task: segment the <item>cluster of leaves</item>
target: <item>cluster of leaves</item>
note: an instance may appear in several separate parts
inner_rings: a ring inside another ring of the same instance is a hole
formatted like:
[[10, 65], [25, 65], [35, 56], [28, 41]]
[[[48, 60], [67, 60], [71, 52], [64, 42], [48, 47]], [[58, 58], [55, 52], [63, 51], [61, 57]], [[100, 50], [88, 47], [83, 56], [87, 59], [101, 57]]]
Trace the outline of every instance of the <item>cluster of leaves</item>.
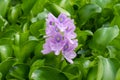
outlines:
[[[0, 79], [3, 80], [59, 80], [120, 80], [120, 36], [119, 32], [120, 26], [120, 0], [0, 0]], [[45, 35], [45, 26], [46, 28], [45, 21], [46, 17], [49, 12], [53, 14], [57, 17], [60, 13], [64, 13], [69, 16], [75, 20], [76, 30], [78, 42], [79, 45], [76, 50], [77, 56], [74, 60], [74, 64], [70, 64], [65, 61], [66, 60], [61, 61], [61, 55], [57, 56], [53, 54], [43, 55], [41, 52], [43, 45], [45, 41], [43, 36]]]

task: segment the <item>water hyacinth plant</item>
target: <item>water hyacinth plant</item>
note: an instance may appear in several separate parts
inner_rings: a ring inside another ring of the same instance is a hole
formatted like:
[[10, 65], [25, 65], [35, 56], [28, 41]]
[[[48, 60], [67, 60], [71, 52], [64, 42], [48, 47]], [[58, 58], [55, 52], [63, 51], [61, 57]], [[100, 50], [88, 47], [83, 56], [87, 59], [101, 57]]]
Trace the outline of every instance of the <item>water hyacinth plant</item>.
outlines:
[[120, 80], [120, 0], [0, 0], [0, 80]]
[[46, 43], [44, 45], [44, 50], [42, 50], [43, 55], [44, 54], [47, 54], [53, 51], [56, 54], [54, 55], [59, 55], [61, 53], [68, 62], [73, 63], [72, 59], [76, 57], [76, 52], [75, 54], [74, 49], [77, 47], [78, 43], [76, 38], [75, 40], [76, 36], [76, 35], [74, 31], [75, 29], [74, 21], [67, 17], [65, 14], [61, 13], [58, 17], [57, 19], [54, 15], [53, 15], [50, 13], [49, 13], [47, 18], [46, 21]]

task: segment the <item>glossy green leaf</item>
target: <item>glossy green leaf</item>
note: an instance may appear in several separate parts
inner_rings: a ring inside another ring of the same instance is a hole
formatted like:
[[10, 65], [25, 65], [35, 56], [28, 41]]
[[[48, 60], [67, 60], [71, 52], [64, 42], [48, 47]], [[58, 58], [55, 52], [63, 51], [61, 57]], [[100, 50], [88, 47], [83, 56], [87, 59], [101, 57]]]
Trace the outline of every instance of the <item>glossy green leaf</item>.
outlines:
[[2, 73], [0, 71], [0, 79], [2, 79]]
[[117, 72], [115, 80], [120, 80], [120, 67]]
[[106, 1], [102, 0], [91, 0], [91, 2], [97, 4], [103, 8], [112, 8], [113, 6], [117, 1], [118, 0], [104, 0]]
[[13, 23], [17, 21], [18, 17], [22, 14], [21, 7], [21, 5], [19, 4], [15, 6], [14, 6], [9, 9], [8, 16], [8, 20]]
[[13, 66], [9, 71], [6, 77], [7, 79], [11, 79], [14, 78], [20, 80], [24, 80], [28, 79], [29, 66], [24, 64], [17, 64]]
[[112, 19], [111, 25], [118, 25], [119, 28], [120, 26], [120, 22], [119, 24], [120, 18], [119, 14], [118, 16], [116, 15], [113, 20]]
[[10, 58], [6, 60], [1, 63], [0, 64], [0, 71], [2, 74], [2, 79], [4, 79], [6, 74], [7, 74], [10, 68], [11, 68], [15, 61], [15, 59]]
[[109, 52], [110, 58], [115, 58], [117, 54], [117, 49], [114, 48], [116, 47], [111, 46], [107, 46], [107, 48]]
[[85, 31], [78, 29], [80, 28], [76, 28], [77, 38], [79, 43], [85, 43], [85, 41], [86, 41], [88, 36], [93, 36], [93, 33], [89, 30], [83, 30]]
[[11, 45], [12, 44], [12, 40], [9, 38], [1, 38], [0, 41], [0, 45], [9, 45], [10, 44]]
[[39, 20], [41, 21], [38, 21], [34, 23], [30, 26], [30, 31], [32, 34], [33, 35], [37, 37], [41, 36], [40, 35], [39, 29], [40, 31], [40, 29], [44, 29], [45, 21], [43, 20]]
[[51, 54], [44, 55], [45, 60], [45, 64], [43, 65], [52, 67], [56, 68], [60, 68], [59, 62], [60, 64], [61, 62], [61, 56], [63, 55], [59, 55], [57, 56], [53, 54], [55, 53], [49, 53]]
[[35, 56], [39, 57], [43, 57], [42, 56], [41, 50], [42, 52], [43, 48], [44, 41], [40, 41], [36, 46], [34, 52]]
[[71, 14], [75, 13], [74, 12], [71, 1], [69, 0], [60, 0], [55, 2], [61, 7], [66, 10]]
[[43, 19], [44, 21], [47, 16], [49, 12], [48, 10], [44, 9], [44, 11], [42, 12], [37, 14], [37, 16], [32, 18], [31, 21], [33, 23], [39, 22], [39, 19], [42, 23], [43, 21]]
[[117, 52], [115, 53], [119, 54], [115, 57], [119, 57], [120, 46], [119, 43], [120, 45], [119, 39], [120, 41], [120, 33], [111, 43], [110, 41], [110, 45], [114, 47], [115, 48]]
[[118, 15], [120, 16], [120, 4], [118, 3], [119, 4], [115, 4], [113, 8], [114, 8], [115, 12], [115, 13], [113, 14]]
[[31, 65], [31, 66], [29, 74], [29, 78], [30, 78], [32, 73], [33, 73], [33, 71], [43, 66], [44, 66], [44, 60], [39, 60], [41, 59], [37, 60]]
[[31, 80], [68, 80], [66, 76], [61, 72], [53, 68], [47, 67], [41, 67], [41, 68], [34, 70], [34, 71], [31, 76], [30, 79]]
[[15, 43], [14, 44], [18, 46], [19, 46], [23, 45], [27, 40], [28, 42], [29, 35], [29, 31], [25, 31], [27, 32], [19, 33], [15, 33], [14, 40]]
[[[44, 10], [44, 7], [45, 3], [49, 0], [37, 0], [33, 7], [31, 11], [34, 17], [35, 15], [36, 17], [36, 15]], [[41, 3], [42, 3], [42, 4], [41, 5]]]
[[3, 20], [2, 16], [0, 16], [0, 31], [4, 30], [3, 29], [4, 23], [4, 18]]
[[10, 0], [0, 0], [0, 16], [1, 14], [4, 18], [5, 16], [9, 6]]
[[29, 32], [27, 31], [23, 33], [16, 33], [15, 36], [15, 40], [14, 44], [15, 42], [14, 46], [13, 44], [14, 54], [21, 62], [26, 61], [27, 58], [29, 58], [35, 47], [38, 42], [37, 40], [29, 40]]
[[68, 79], [69, 80], [82, 80], [77, 78], [79, 77], [72, 74], [65, 72], [63, 72]]
[[19, 42], [20, 40], [19, 44], [21, 45], [25, 43], [27, 40], [28, 42], [29, 35], [29, 31], [28, 31], [18, 34], [20, 35], [20, 39]]
[[22, 6], [23, 11], [25, 15], [29, 14], [29, 13], [33, 7], [37, 0], [21, 0], [23, 1]]
[[119, 28], [120, 26], [120, 22], [119, 24], [120, 20], [120, 4], [116, 4], [115, 6], [114, 4], [114, 13], [115, 15], [111, 23], [111, 25], [118, 25]]
[[0, 14], [0, 31], [4, 31], [3, 30], [6, 26], [8, 23]]
[[57, 16], [61, 13], [63, 13], [67, 15], [68, 16], [70, 16], [70, 13], [56, 4], [54, 3], [46, 3], [45, 6], [45, 8], [56, 16]]
[[112, 59], [104, 58], [100, 56], [99, 55], [99, 60], [98, 69], [97, 80], [102, 80], [100, 79], [107, 80], [115, 80], [115, 78], [116, 72], [119, 67], [120, 63], [119, 65], [118, 61], [115, 60], [117, 59]]
[[64, 72], [67, 77], [71, 80], [75, 80], [74, 79], [78, 80], [82, 80], [83, 76], [82, 71], [82, 66], [79, 64], [73, 64], [75, 65], [71, 64], [66, 66], [65, 66], [62, 71]]
[[1, 58], [0, 56], [1, 61], [3, 61], [8, 58], [11, 57], [12, 57], [13, 51], [10, 45], [0, 45], [0, 52]]
[[15, 32], [14, 30], [9, 30], [11, 29], [7, 30], [4, 32], [2, 32], [1, 37], [5, 39], [7, 39], [5, 38], [9, 39], [9, 42], [10, 44], [14, 36]]
[[30, 41], [26, 42], [23, 46], [22, 48], [21, 46], [21, 53], [19, 57], [21, 61], [26, 61], [27, 58], [31, 56], [30, 55], [33, 51], [35, 47], [38, 42], [36, 41]]
[[90, 70], [88, 72], [87, 76], [87, 80], [96, 80], [97, 72], [97, 66], [90, 68]]
[[108, 44], [115, 38], [117, 37], [119, 33], [119, 29], [118, 26], [114, 25], [116, 26], [110, 27], [103, 27], [99, 29], [94, 33], [93, 38], [89, 46], [93, 49], [102, 50], [100, 49], [105, 49]]
[[20, 45], [20, 37], [19, 33], [16, 33], [14, 37], [14, 44], [18, 46]]
[[79, 22], [80, 24], [78, 25], [84, 25], [88, 19], [89, 19], [94, 15], [101, 12], [102, 11], [101, 7], [97, 6], [99, 5], [93, 4], [88, 4], [84, 6], [79, 9], [78, 18], [79, 18]]

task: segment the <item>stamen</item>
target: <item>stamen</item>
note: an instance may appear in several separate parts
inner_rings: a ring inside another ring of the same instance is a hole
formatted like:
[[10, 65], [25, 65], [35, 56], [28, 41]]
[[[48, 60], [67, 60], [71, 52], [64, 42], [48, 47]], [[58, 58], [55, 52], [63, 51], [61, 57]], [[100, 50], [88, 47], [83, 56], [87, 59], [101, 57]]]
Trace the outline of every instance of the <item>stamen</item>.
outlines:
[[64, 17], [61, 16], [59, 20], [61, 24], [64, 20]]
[[58, 32], [59, 32], [59, 30], [56, 26], [55, 28], [55, 31]]
[[61, 36], [56, 36], [56, 41], [59, 42], [61, 41]]
[[55, 22], [50, 21], [49, 24], [51, 25], [55, 25]]
[[64, 51], [68, 49], [69, 47], [68, 42], [64, 47], [63, 49]]

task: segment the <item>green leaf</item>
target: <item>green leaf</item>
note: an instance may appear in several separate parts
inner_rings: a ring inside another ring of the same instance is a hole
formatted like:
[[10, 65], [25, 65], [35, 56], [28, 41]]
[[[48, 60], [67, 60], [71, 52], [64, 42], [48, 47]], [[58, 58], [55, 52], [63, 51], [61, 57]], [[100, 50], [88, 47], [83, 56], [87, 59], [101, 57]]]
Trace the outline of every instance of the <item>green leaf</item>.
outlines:
[[120, 67], [117, 72], [115, 80], [120, 80]]
[[4, 19], [0, 14], [0, 31], [3, 31], [6, 26], [8, 23], [6, 20], [7, 19]]
[[103, 27], [99, 29], [94, 33], [93, 38], [90, 44], [89, 43], [90, 48], [98, 50], [104, 50], [109, 43], [115, 38], [117, 37], [119, 33], [119, 29], [118, 26], [114, 25], [116, 26], [110, 27]]
[[89, 19], [94, 15], [101, 12], [102, 11], [101, 7], [97, 6], [99, 5], [93, 4], [88, 4], [86, 5], [85, 5], [79, 9], [78, 16], [78, 20], [80, 24], [78, 25], [84, 25], [88, 19]]
[[58, 66], [61, 60], [61, 58], [60, 59], [60, 61], [58, 61], [59, 57], [60, 57], [62, 56], [60, 55], [56, 56], [56, 55], [53, 54], [55, 53], [50, 53], [48, 54], [43, 56], [45, 59], [45, 66], [48, 66], [56, 68], [57, 67], [61, 67], [59, 66]]
[[113, 19], [111, 23], [111, 25], [118, 25], [119, 29], [120, 27], [120, 22], [119, 24], [120, 20], [120, 16], [118, 15], [116, 15]]
[[23, 33], [16, 33], [15, 35], [15, 39], [14, 44], [15, 42], [14, 46], [13, 44], [14, 54], [21, 62], [26, 61], [26, 58], [27, 60], [29, 56], [30, 58], [30, 56], [38, 42], [37, 40], [28, 40], [29, 38], [29, 32], [27, 31]]
[[79, 45], [81, 43], [85, 43], [85, 41], [86, 41], [88, 36], [93, 36], [93, 33], [89, 30], [83, 30], [85, 31], [78, 29], [80, 28], [76, 28], [77, 37]]
[[97, 66], [93, 66], [95, 67], [90, 68], [87, 75], [87, 80], [96, 80], [97, 72]]
[[29, 79], [30, 77], [34, 70], [35, 70], [43, 66], [44, 66], [44, 60], [38, 59], [40, 60], [36, 60], [31, 66], [29, 74]]
[[47, 67], [41, 67], [41, 68], [34, 70], [30, 78], [30, 80], [68, 80], [66, 76], [61, 72], [53, 68]]
[[[36, 15], [44, 10], [44, 7], [45, 3], [49, 0], [37, 0], [32, 9], [31, 12], [33, 16], [37, 16]], [[41, 3], [42, 3], [42, 4], [41, 5]]]
[[61, 0], [54, 2], [62, 8], [66, 10], [71, 14], [75, 13], [74, 12], [72, 5], [70, 0]]
[[44, 11], [42, 12], [37, 14], [37, 16], [32, 18], [31, 21], [33, 23], [38, 22], [40, 20], [42, 23], [44, 19], [45, 20], [46, 19], [49, 12], [48, 10], [44, 9]]
[[115, 58], [117, 54], [117, 50], [112, 46], [107, 46], [107, 48], [109, 52], [110, 58]]
[[30, 57], [30, 54], [34, 51], [35, 47], [36, 46], [38, 42], [36, 41], [27, 41], [21, 48], [21, 53], [19, 57], [21, 61], [25, 61], [29, 58], [27, 57]]
[[65, 76], [69, 77], [68, 78], [68, 80], [80, 80], [82, 79], [77, 79], [77, 76], [74, 75], [66, 72], [62, 72], [66, 75]]
[[[43, 20], [39, 20], [41, 21], [38, 21], [34, 23], [30, 26], [30, 31], [32, 34], [33, 35], [37, 37], [41, 36], [40, 35], [40, 34], [39, 30], [44, 29], [45, 21]], [[45, 32], [45, 31], [44, 30], [44, 32]]]
[[16, 33], [14, 37], [14, 44], [18, 46], [20, 45], [20, 34], [18, 33]]
[[91, 3], [97, 4], [103, 8], [112, 8], [113, 6], [117, 1], [118, 0], [104, 0], [106, 1], [102, 0], [91, 0]]
[[67, 77], [71, 80], [73, 79], [74, 80], [74, 79], [77, 80], [82, 80], [83, 76], [82, 72], [81, 68], [82, 69], [80, 64], [70, 64], [66, 66], [65, 66], [62, 71], [64, 72]]
[[42, 57], [42, 53], [41, 52], [43, 48], [44, 41], [40, 41], [36, 46], [34, 52], [35, 56], [40, 57]]
[[114, 4], [114, 13], [115, 15], [111, 23], [111, 25], [118, 25], [119, 29], [120, 27], [120, 22], [119, 24], [120, 20], [120, 4], [116, 4], [115, 6]]
[[6, 74], [7, 74], [10, 68], [11, 68], [15, 61], [15, 59], [9, 58], [8, 59], [4, 61], [1, 63], [0, 64], [0, 71], [2, 74], [2, 79], [4, 79]]
[[115, 15], [119, 15], [120, 17], [120, 4], [118, 3], [119, 4], [115, 4], [113, 8], [114, 9], [114, 13]]
[[120, 65], [116, 59], [112, 59], [106, 58], [99, 56], [98, 69], [97, 80], [102, 80], [100, 79], [105, 80], [115, 80], [115, 78], [116, 72]]
[[0, 56], [1, 61], [3, 61], [8, 58], [11, 57], [12, 57], [13, 50], [12, 49], [10, 45], [0, 45], [0, 54], [1, 58]]
[[20, 33], [15, 33], [14, 39], [15, 45], [19, 46], [19, 47], [23, 46], [24, 43], [28, 41], [29, 35], [29, 31], [26, 31], [21, 33], [19, 32]]
[[0, 45], [9, 45], [10, 44], [11, 45], [12, 44], [12, 40], [9, 38], [1, 38], [0, 41]]
[[70, 13], [64, 9], [57, 5], [58, 4], [48, 2], [48, 3], [45, 4], [45, 8], [49, 11], [56, 16], [57, 16], [61, 13], [63, 13], [67, 15], [68, 16], [70, 16]]
[[6, 13], [7, 12], [10, 1], [11, 0], [0, 0], [0, 15], [4, 17], [5, 17]]
[[21, 0], [23, 1], [22, 6], [23, 11], [25, 15], [29, 14], [29, 13], [33, 7], [34, 5], [37, 1], [38, 0]]
[[28, 41], [29, 35], [29, 31], [25, 31], [27, 32], [19, 33], [20, 37], [20, 41], [19, 44], [22, 45], [27, 41]]
[[72, 64], [70, 64], [66, 66], [62, 71], [70, 73], [74, 75], [78, 75], [80, 71], [79, 70], [80, 65], [78, 68], [78, 65]]
[[6, 80], [14, 78], [20, 80], [24, 80], [28, 79], [29, 66], [25, 64], [17, 64], [13, 66], [9, 71], [6, 77], [8, 79]]
[[[1, 38], [8, 39], [12, 41], [13, 36], [14, 38], [15, 31], [11, 29], [8, 30], [3, 32], [2, 31]], [[10, 41], [9, 40], [9, 42], [10, 42]]]
[[17, 21], [18, 17], [20, 17], [20, 16], [22, 13], [21, 9], [21, 5], [19, 4], [10, 8], [8, 14], [8, 18], [9, 22], [14, 23]]
[[0, 80], [2, 79], [2, 73], [0, 71]]

